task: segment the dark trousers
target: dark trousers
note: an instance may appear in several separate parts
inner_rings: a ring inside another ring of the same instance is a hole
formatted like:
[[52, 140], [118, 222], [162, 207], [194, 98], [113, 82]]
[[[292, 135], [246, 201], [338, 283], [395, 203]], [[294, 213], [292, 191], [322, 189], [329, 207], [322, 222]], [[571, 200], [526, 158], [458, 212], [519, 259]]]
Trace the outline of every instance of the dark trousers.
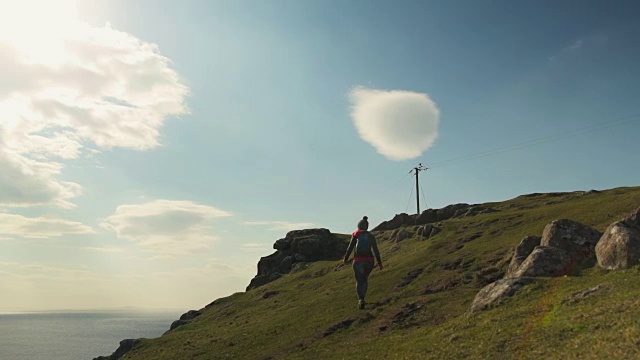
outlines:
[[353, 269], [356, 281], [356, 291], [359, 299], [364, 300], [367, 291], [368, 285], [368, 278], [370, 274], [374, 267], [374, 263], [366, 261], [353, 261]]

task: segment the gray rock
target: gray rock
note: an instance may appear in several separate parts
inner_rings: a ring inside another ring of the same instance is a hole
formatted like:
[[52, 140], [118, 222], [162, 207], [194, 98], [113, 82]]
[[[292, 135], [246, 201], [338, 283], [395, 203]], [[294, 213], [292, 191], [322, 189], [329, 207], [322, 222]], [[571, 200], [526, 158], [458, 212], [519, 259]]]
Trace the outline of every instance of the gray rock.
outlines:
[[556, 247], [564, 250], [570, 254], [574, 252], [579, 251], [584, 248], [594, 248], [602, 235], [602, 233], [588, 226], [572, 220], [564, 219], [554, 221], [546, 226], [543, 232], [541, 242], [541, 246], [547, 246]]
[[102, 356], [94, 358], [94, 360], [118, 360], [122, 358], [126, 353], [130, 351], [141, 342], [139, 339], [126, 339], [121, 341], [120, 342], [120, 346], [116, 350], [116, 351], [109, 356]]
[[291, 273], [295, 273], [301, 271], [305, 269], [309, 266], [309, 263], [305, 262], [298, 262], [293, 265], [290, 271]]
[[635, 210], [635, 211], [625, 218], [625, 221], [631, 225], [639, 226], [640, 228], [640, 208], [639, 208]]
[[323, 246], [323, 238], [315, 235], [311, 235], [294, 239], [292, 243], [292, 250], [310, 258], [317, 254], [319, 255]]
[[432, 224], [428, 224], [418, 227], [417, 231], [417, 235], [423, 240], [427, 239], [429, 238], [434, 227]]
[[457, 204], [453, 204], [437, 210], [437, 221], [442, 221], [450, 219], [454, 217], [456, 213], [460, 213], [460, 210], [467, 209], [471, 206], [471, 205], [464, 203], [461, 203]]
[[281, 277], [283, 276], [281, 275], [283, 274], [275, 272], [277, 273], [274, 273], [270, 275], [269, 276], [269, 282], [274, 281], [280, 278]]
[[202, 313], [201, 311], [197, 310], [189, 310], [188, 312], [181, 315], [180, 319], [183, 320], [190, 320], [195, 318], [201, 315]]
[[310, 260], [305, 256], [301, 254], [297, 253], [295, 254], [294, 255], [294, 260], [297, 262], [307, 262]]
[[170, 327], [169, 331], [173, 330], [179, 327], [187, 324], [191, 322], [187, 320], [174, 320], [170, 326]]
[[294, 261], [294, 259], [292, 256], [288, 256], [284, 258], [280, 265], [280, 272], [283, 273], [287, 273], [290, 271]]
[[566, 219], [561, 219], [552, 222], [546, 226], [543, 232], [541, 242], [541, 246], [547, 246], [559, 248], [566, 251], [570, 263], [573, 263], [572, 267], [578, 270], [594, 266], [596, 262], [595, 249], [597, 243], [602, 235], [599, 231], [581, 223]]
[[501, 279], [484, 287], [476, 296], [473, 301], [468, 314], [472, 314], [478, 311], [486, 309], [493, 305], [499, 304], [504, 298], [513, 296], [520, 288], [532, 282], [532, 279], [524, 278], [511, 278], [507, 279]]
[[257, 268], [257, 276], [268, 275], [274, 271], [279, 270], [280, 265], [284, 259], [284, 258], [288, 256], [288, 251], [277, 251], [272, 254], [264, 257], [261, 257], [258, 263]]
[[512, 275], [513, 278], [526, 277], [555, 277], [568, 274], [570, 270], [570, 263], [566, 252], [559, 248], [543, 246], [537, 246]]
[[436, 235], [441, 232], [441, 229], [437, 227], [433, 227], [432, 231], [430, 232], [429, 237], [430, 238]]
[[606, 230], [597, 245], [595, 250], [598, 264], [605, 269], [614, 270], [626, 269], [636, 265], [640, 264], [640, 208], [623, 220], [613, 223]]
[[516, 248], [506, 273], [505, 278], [513, 277], [513, 275], [524, 261], [529, 256], [536, 246], [539, 246], [541, 241], [541, 236], [528, 236], [523, 238]]
[[348, 245], [348, 241], [333, 236], [328, 229], [306, 229], [290, 231], [285, 238], [280, 239], [275, 242], [274, 247], [277, 250], [272, 254], [261, 258], [258, 263], [256, 276], [247, 287], [248, 290], [261, 286], [280, 277], [283, 274], [290, 272], [295, 263], [300, 262], [327, 260], [339, 260], [344, 254]]
[[421, 224], [426, 224], [433, 223], [438, 221], [437, 212], [437, 210], [432, 209], [428, 209], [424, 211], [418, 216], [416, 223]]
[[169, 331], [165, 332], [166, 333], [173, 330], [178, 327], [185, 325], [189, 323], [195, 318], [201, 315], [202, 313], [201, 311], [197, 310], [191, 310], [187, 312], [183, 314], [182, 314], [179, 320], [174, 321], [170, 326], [170, 327]]
[[247, 291], [264, 285], [270, 282], [270, 275], [262, 275], [260, 276], [255, 276], [255, 277], [251, 279], [250, 283], [247, 287], [246, 289]]
[[406, 239], [412, 235], [405, 229], [399, 229], [399, 230], [394, 239], [392, 240], [397, 243], [398, 243]]
[[377, 226], [372, 230], [376, 231], [393, 230], [405, 226], [411, 226], [416, 224], [416, 217], [405, 213], [397, 214], [390, 220], [383, 222]]
[[286, 238], [286, 237], [276, 241], [273, 246], [274, 249], [284, 251], [284, 250], [288, 250], [291, 246], [292, 238]]
[[[386, 231], [398, 229], [404, 227], [434, 223], [454, 218], [455, 215], [464, 217], [472, 206], [471, 205], [462, 203], [463, 204], [453, 204], [440, 209], [429, 209], [425, 210], [419, 215], [409, 215], [405, 213], [397, 214], [390, 220], [383, 222], [374, 228], [373, 231]], [[479, 206], [473, 206], [473, 211], [470, 212], [468, 216], [479, 214], [486, 209]]]

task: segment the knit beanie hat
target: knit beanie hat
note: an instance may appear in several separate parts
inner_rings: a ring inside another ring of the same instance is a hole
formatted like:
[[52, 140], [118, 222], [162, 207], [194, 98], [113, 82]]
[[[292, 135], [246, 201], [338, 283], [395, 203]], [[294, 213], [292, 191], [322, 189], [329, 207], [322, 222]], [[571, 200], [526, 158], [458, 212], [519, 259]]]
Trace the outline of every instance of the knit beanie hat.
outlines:
[[368, 230], [369, 223], [368, 222], [368, 218], [369, 217], [365, 216], [358, 222], [357, 227], [360, 230]]

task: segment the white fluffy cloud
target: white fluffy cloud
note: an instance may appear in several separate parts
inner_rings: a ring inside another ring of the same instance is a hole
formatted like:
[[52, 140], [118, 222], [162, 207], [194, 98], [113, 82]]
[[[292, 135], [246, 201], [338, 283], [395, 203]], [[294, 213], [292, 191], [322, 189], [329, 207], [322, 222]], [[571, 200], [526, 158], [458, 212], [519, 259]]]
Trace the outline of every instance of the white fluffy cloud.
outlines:
[[267, 226], [269, 230], [274, 231], [287, 231], [305, 229], [312, 227], [314, 224], [309, 222], [301, 223], [297, 223], [281, 221], [248, 221], [243, 223], [247, 225], [260, 226]]
[[378, 152], [389, 159], [398, 161], [416, 158], [432, 146], [437, 136], [440, 110], [427, 94], [400, 90], [388, 91], [371, 89], [363, 87], [355, 87], [350, 93], [352, 119], [361, 138], [376, 148]]
[[[156, 148], [161, 145], [160, 131], [167, 117], [188, 113], [184, 102], [189, 90], [180, 80], [178, 74], [170, 68], [170, 60], [159, 53], [157, 45], [142, 41], [131, 35], [108, 26], [95, 27], [82, 23], [71, 16], [73, 2], [66, 0], [67, 7], [47, 6], [48, 2], [30, 0], [50, 10], [46, 17], [33, 19], [33, 10], [14, 2], [0, 8], [0, 99], [0, 168], [4, 169], [0, 181], [0, 205], [9, 206], [51, 205], [69, 207], [74, 205], [69, 201], [81, 193], [81, 185], [60, 180], [59, 176], [64, 166], [62, 161], [80, 157], [84, 152], [117, 147], [141, 150]], [[29, 26], [31, 19], [38, 26]]]
[[0, 235], [9, 235], [27, 238], [43, 238], [56, 237], [68, 234], [91, 234], [95, 232], [92, 228], [81, 223], [62, 219], [45, 217], [28, 218], [20, 215], [0, 213]]
[[100, 225], [104, 228], [114, 231], [118, 237], [134, 242], [146, 250], [165, 255], [188, 253], [207, 249], [216, 238], [212, 234], [211, 221], [216, 218], [232, 216], [231, 213], [209, 206], [186, 201], [157, 200], [152, 202], [136, 205], [119, 205], [114, 214], [110, 216]]

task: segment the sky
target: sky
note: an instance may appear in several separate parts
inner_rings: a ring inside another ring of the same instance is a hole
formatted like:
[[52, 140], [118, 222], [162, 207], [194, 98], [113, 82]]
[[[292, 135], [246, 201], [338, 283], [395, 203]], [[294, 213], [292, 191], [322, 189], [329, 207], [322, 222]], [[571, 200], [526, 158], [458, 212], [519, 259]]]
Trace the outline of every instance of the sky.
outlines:
[[240, 1], [98, 0], [0, 0], [0, 311], [21, 311], [134, 307], [153, 309], [197, 309], [220, 297], [244, 290], [255, 273], [258, 259], [273, 252], [272, 244], [292, 229], [323, 227], [339, 233], [350, 233], [364, 214], [374, 226], [402, 212], [415, 213], [414, 179], [408, 172], [420, 163], [430, 168], [420, 174], [422, 208], [506, 200], [525, 193], [598, 189], [640, 185], [637, 157], [640, 116], [638, 81], [640, 77], [640, 3], [633, 1], [434, 1], [244, 0]]

